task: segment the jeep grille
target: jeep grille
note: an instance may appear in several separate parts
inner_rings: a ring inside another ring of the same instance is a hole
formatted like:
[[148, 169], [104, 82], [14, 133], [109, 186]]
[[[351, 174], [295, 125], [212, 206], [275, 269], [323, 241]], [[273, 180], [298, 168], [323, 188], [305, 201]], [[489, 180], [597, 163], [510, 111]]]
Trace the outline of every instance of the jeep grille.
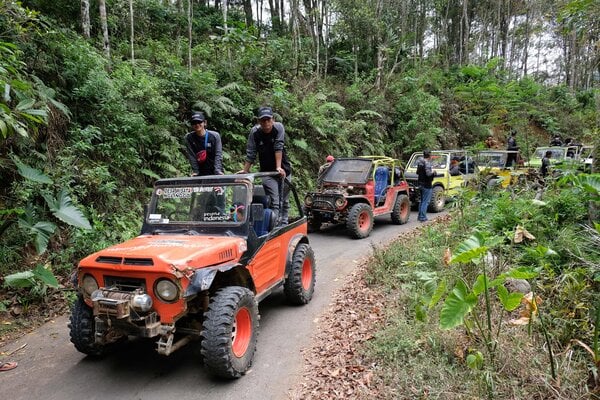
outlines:
[[125, 291], [131, 292], [139, 288], [146, 292], [146, 284], [144, 279], [109, 276], [105, 276], [104, 279], [105, 287]]
[[219, 257], [221, 261], [231, 259], [233, 255], [233, 251], [231, 249], [227, 249], [219, 254]]
[[317, 195], [313, 197], [313, 203], [312, 208], [317, 209], [330, 211], [334, 211], [335, 209], [335, 196], [331, 195]]

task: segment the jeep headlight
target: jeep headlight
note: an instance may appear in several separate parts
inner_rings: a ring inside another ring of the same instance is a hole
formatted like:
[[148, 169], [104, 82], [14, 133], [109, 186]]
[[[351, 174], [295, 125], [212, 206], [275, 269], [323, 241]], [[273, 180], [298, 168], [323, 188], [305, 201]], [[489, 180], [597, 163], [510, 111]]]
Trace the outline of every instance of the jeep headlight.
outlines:
[[346, 205], [346, 201], [345, 198], [341, 197], [337, 197], [335, 201], [335, 204], [336, 208], [340, 209], [344, 207]]
[[306, 195], [305, 199], [304, 200], [305, 205], [311, 207], [313, 203], [313, 197], [310, 195]]
[[81, 287], [86, 295], [91, 296], [92, 293], [99, 288], [99, 286], [96, 280], [93, 276], [89, 274], [85, 274], [82, 279], [81, 282]]
[[158, 298], [165, 302], [172, 302], [177, 299], [179, 294], [179, 290], [176, 284], [170, 280], [166, 279], [161, 279], [156, 282], [155, 286], [154, 291]]

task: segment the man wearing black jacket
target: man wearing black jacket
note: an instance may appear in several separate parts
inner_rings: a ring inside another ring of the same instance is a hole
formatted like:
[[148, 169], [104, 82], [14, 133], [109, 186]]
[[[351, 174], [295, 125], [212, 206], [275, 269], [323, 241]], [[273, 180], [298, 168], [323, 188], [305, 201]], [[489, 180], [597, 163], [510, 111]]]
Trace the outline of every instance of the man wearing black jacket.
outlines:
[[423, 150], [423, 156], [417, 161], [417, 166], [418, 184], [420, 189], [421, 197], [418, 215], [418, 221], [423, 222], [428, 220], [426, 215], [427, 209], [431, 200], [433, 188], [432, 187], [432, 183], [435, 176], [435, 172], [432, 167], [431, 160], [431, 152], [428, 150]]
[[[291, 165], [287, 156], [285, 146], [285, 129], [282, 123], [273, 121], [273, 110], [269, 107], [261, 107], [258, 112], [257, 118], [259, 123], [252, 128], [248, 138], [246, 158], [243, 170], [239, 173], [248, 173], [252, 165], [258, 156], [260, 172], [278, 171], [279, 175], [278, 179], [271, 177], [263, 177], [263, 185], [265, 192], [270, 198], [270, 206], [273, 210], [280, 225], [284, 225], [288, 223], [289, 204], [289, 188], [282, 184], [286, 176], [291, 180]], [[280, 211], [280, 202], [281, 200], [281, 214]], [[280, 199], [280, 193], [282, 193], [282, 198]]]
[[222, 156], [222, 145], [219, 133], [215, 131], [206, 130], [206, 120], [203, 113], [199, 112], [194, 112], [190, 120], [193, 130], [185, 135], [185, 142], [187, 154], [192, 170], [192, 176], [219, 175], [223, 175]]

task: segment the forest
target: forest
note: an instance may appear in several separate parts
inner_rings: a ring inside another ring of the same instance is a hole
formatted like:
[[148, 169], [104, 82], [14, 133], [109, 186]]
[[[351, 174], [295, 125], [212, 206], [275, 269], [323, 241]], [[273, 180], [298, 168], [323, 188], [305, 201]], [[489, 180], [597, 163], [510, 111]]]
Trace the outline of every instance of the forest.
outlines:
[[424, 149], [480, 149], [491, 134], [502, 146], [513, 129], [526, 156], [556, 135], [599, 147], [600, 141], [600, 3], [594, 0], [268, 0], [136, 0], [26, 1], [0, 0], [0, 174], [0, 277], [21, 272], [28, 274], [23, 287], [0, 288], [0, 312], [42, 301], [51, 286], [66, 285], [74, 264], [83, 256], [137, 234], [154, 179], [191, 174], [182, 143], [192, 111], [202, 111], [208, 116], [208, 128], [221, 133], [225, 173], [235, 173], [243, 166], [248, 132], [254, 123], [257, 107], [270, 105], [286, 128], [286, 144], [295, 172], [294, 181], [300, 193], [311, 188], [325, 156], [385, 155], [407, 161], [412, 152]]

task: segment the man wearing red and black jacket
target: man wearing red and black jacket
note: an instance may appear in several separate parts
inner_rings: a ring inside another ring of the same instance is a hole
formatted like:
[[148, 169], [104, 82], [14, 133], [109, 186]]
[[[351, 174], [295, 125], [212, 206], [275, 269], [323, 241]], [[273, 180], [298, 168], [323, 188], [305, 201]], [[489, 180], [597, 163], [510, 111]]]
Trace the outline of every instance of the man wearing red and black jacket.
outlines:
[[[259, 123], [252, 128], [248, 138], [246, 153], [246, 158], [243, 170], [239, 173], [248, 173], [252, 165], [256, 160], [257, 154], [259, 161], [259, 171], [264, 172], [277, 171], [280, 175], [279, 179], [268, 177], [263, 178], [263, 185], [265, 192], [270, 198], [271, 207], [276, 215], [276, 219], [280, 225], [284, 225], [288, 223], [289, 204], [289, 189], [284, 185], [282, 189], [283, 179], [287, 177], [291, 180], [291, 165], [287, 156], [285, 146], [285, 129], [282, 123], [273, 121], [273, 110], [269, 107], [261, 107], [258, 112], [257, 118]], [[283, 196], [281, 200], [281, 214], [280, 211], [280, 193], [283, 192]]]
[[206, 130], [206, 120], [203, 113], [199, 112], [194, 112], [190, 120], [193, 131], [186, 134], [185, 139], [186, 151], [192, 170], [192, 176], [219, 175], [223, 175], [222, 156], [222, 145], [219, 133], [215, 131]]

